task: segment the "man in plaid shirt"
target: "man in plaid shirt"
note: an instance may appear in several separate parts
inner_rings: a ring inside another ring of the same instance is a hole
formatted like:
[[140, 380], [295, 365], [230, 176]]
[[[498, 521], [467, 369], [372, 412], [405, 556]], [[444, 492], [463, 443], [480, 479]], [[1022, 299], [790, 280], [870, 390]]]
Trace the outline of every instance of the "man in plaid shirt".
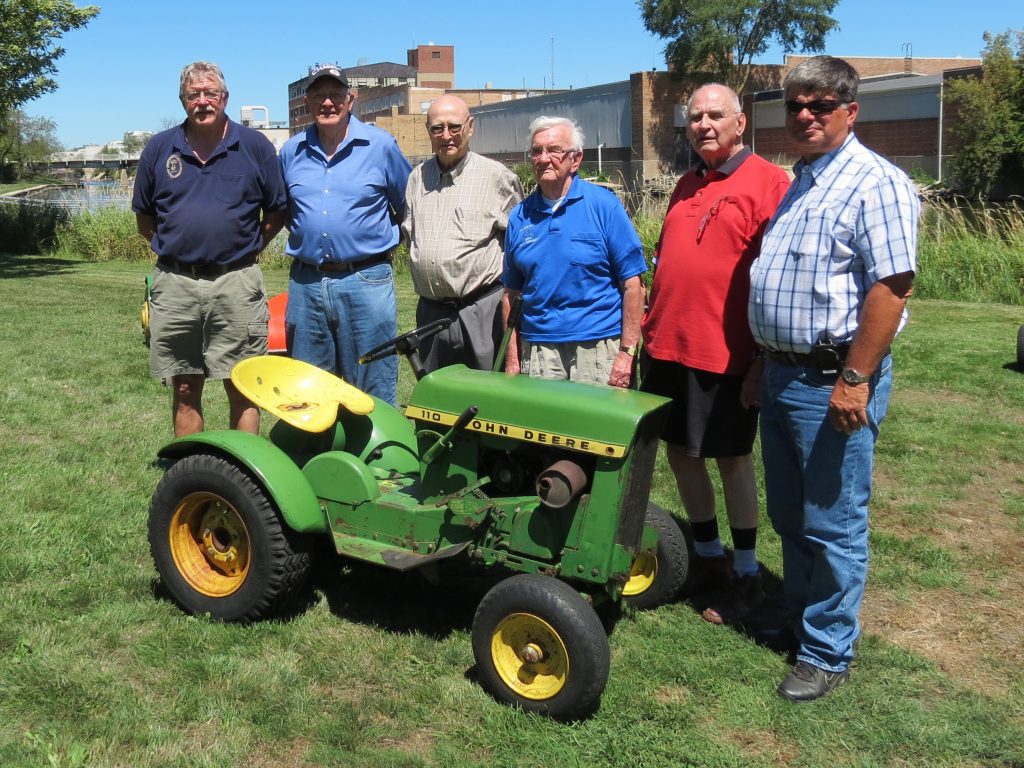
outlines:
[[420, 298], [417, 308], [417, 326], [448, 317], [454, 321], [445, 331], [421, 341], [420, 354], [427, 372], [460, 362], [472, 368], [489, 370], [493, 363], [496, 346], [501, 337], [501, 286], [504, 240], [510, 210], [524, 197], [517, 175], [499, 163], [469, 151], [474, 121], [464, 100], [447, 94], [434, 101], [428, 110], [426, 124], [434, 155], [416, 168], [409, 177], [406, 196], [407, 214], [402, 227], [410, 243], [410, 260], [414, 286]]
[[868, 555], [868, 513], [874, 444], [887, 409], [892, 383], [891, 341], [907, 320], [905, 307], [914, 276], [919, 203], [913, 185], [903, 172], [859, 143], [852, 130], [858, 112], [856, 71], [842, 59], [823, 56], [809, 59], [790, 72], [784, 83], [787, 134], [802, 158], [795, 166], [795, 179], [768, 226], [759, 258], [752, 266], [748, 317], [753, 335], [766, 357], [761, 393], [761, 434], [768, 513], [783, 542], [784, 592], [797, 663], [778, 688], [783, 698], [805, 702], [825, 696], [846, 679], [860, 629], [857, 618], [865, 587]]

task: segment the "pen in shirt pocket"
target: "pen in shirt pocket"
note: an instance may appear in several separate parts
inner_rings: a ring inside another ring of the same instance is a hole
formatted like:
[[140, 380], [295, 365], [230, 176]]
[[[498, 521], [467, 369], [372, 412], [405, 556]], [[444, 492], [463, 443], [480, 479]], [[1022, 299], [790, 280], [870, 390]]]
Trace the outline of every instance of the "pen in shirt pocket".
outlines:
[[696, 238], [698, 243], [700, 242], [707, 226], [713, 218], [717, 216], [722, 207], [730, 203], [735, 202], [735, 198], [728, 195], [723, 195], [715, 201], [702, 218], [699, 224]]

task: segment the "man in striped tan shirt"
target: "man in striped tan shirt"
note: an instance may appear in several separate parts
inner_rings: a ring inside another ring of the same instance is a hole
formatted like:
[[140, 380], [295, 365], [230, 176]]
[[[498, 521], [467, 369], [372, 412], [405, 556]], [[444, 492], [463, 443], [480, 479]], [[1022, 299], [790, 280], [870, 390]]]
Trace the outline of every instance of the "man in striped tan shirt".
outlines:
[[428, 110], [426, 124], [434, 155], [414, 169], [407, 184], [407, 213], [402, 227], [408, 239], [414, 288], [420, 297], [417, 308], [417, 326], [445, 317], [454, 320], [449, 328], [423, 342], [419, 351], [427, 372], [459, 362], [476, 369], [491, 369], [501, 332], [501, 284], [504, 238], [509, 212], [523, 197], [523, 189], [516, 175], [501, 164], [471, 152], [469, 146], [474, 121], [464, 100], [447, 94], [435, 100]]

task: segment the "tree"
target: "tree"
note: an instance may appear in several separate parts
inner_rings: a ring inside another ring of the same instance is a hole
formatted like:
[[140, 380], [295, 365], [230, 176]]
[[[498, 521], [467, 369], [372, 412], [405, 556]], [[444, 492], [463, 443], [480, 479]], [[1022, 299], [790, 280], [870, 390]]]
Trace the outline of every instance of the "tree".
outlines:
[[773, 42], [781, 46], [785, 53], [797, 51], [821, 52], [827, 35], [838, 25], [829, 15], [839, 0], [637, 0], [645, 27], [654, 34], [670, 40], [665, 49], [666, 63], [671, 71], [680, 76], [703, 75], [731, 86], [741, 94], [751, 74], [754, 58], [764, 53]]
[[57, 82], [52, 76], [56, 74], [56, 62], [66, 51], [55, 43], [67, 32], [86, 25], [101, 10], [96, 6], [77, 7], [67, 0], [0, 0], [0, 115], [57, 88]]
[[[1020, 121], [1024, 110], [1024, 31], [1007, 31], [996, 36], [986, 32], [983, 36], [986, 46], [982, 56], [982, 76], [951, 80], [945, 89], [944, 100], [953, 107], [957, 117], [952, 123], [952, 132], [959, 142], [953, 158], [953, 175], [960, 190], [973, 197], [988, 196], [997, 182], [1019, 183], [1024, 176], [1024, 124]], [[1011, 46], [1016, 39], [1016, 58]]]
[[53, 153], [61, 150], [62, 146], [56, 136], [56, 125], [51, 119], [44, 117], [30, 117], [20, 110], [9, 110], [0, 116], [0, 174], [7, 178], [17, 178], [27, 164], [45, 162]]

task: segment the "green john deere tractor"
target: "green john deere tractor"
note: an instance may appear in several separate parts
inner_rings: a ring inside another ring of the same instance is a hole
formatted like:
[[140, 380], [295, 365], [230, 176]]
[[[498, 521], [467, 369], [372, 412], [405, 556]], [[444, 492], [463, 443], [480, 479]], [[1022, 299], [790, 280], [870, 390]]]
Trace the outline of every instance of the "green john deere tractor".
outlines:
[[231, 378], [244, 394], [279, 419], [266, 438], [237, 431], [210, 431], [174, 440], [158, 454], [174, 461], [155, 489], [148, 518], [151, 551], [163, 583], [183, 610], [225, 621], [253, 621], [280, 611], [302, 585], [310, 567], [311, 540], [329, 535], [338, 555], [406, 572], [452, 557], [513, 573], [485, 593], [472, 620], [472, 645], [482, 685], [498, 700], [565, 720], [585, 716], [597, 707], [609, 673], [609, 639], [598, 613], [614, 616], [622, 600], [644, 609], [675, 598], [689, 569], [686, 544], [673, 518], [648, 501], [664, 398], [634, 391], [450, 367], [424, 376], [417, 350], [421, 338], [443, 326], [436, 322], [392, 340], [362, 358], [405, 353], [419, 379], [404, 413], [305, 363], [270, 355], [245, 361], [234, 368]]

